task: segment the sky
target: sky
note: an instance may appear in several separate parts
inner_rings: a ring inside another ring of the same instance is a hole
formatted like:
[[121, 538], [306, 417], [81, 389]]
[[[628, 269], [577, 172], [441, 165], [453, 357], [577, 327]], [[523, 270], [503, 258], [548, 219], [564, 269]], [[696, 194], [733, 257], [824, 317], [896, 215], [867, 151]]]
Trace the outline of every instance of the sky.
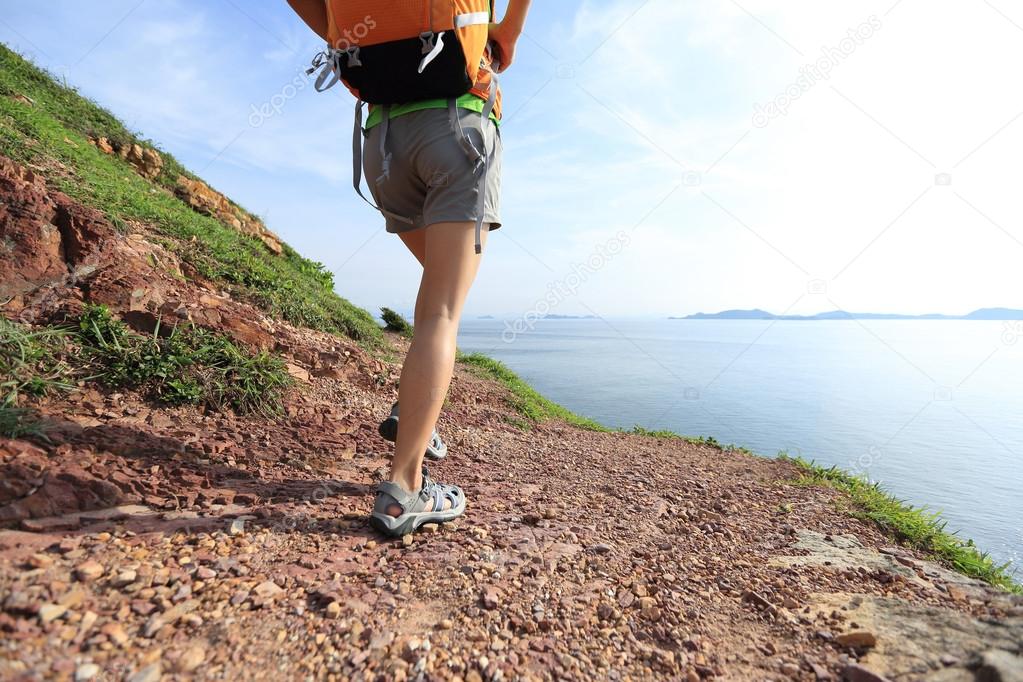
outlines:
[[[961, 313], [987, 306], [1023, 307], [1023, 196], [1019, 160], [1023, 147], [1023, 91], [1017, 84], [1023, 57], [1023, 7], [1008, 0], [740, 0], [536, 0], [514, 66], [505, 73], [503, 227], [493, 234], [465, 314], [520, 317], [531, 312], [609, 317], [664, 316], [753, 307], [796, 314], [827, 310]], [[254, 213], [300, 252], [333, 270], [338, 292], [363, 307], [412, 310], [421, 269], [395, 236], [384, 233], [381, 217], [356, 197], [349, 183], [353, 99], [341, 88], [317, 94], [303, 70], [320, 44], [282, 0], [52, 0], [46, 3], [0, 0], [0, 39], [73, 85]]]

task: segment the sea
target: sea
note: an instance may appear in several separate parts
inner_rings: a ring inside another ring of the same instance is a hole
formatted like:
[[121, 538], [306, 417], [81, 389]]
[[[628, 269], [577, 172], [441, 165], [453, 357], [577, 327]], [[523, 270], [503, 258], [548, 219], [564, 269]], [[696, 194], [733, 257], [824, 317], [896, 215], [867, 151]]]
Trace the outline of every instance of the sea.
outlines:
[[504, 363], [547, 398], [610, 427], [664, 429], [691, 436], [711, 436], [721, 443], [738, 445], [768, 457], [784, 452], [868, 477], [902, 500], [941, 514], [947, 527], [1023, 576], [1023, 322], [956, 320], [845, 320], [813, 321], [638, 319], [529, 319], [525, 320], [463, 319], [457, 344], [462, 352], [481, 352]]

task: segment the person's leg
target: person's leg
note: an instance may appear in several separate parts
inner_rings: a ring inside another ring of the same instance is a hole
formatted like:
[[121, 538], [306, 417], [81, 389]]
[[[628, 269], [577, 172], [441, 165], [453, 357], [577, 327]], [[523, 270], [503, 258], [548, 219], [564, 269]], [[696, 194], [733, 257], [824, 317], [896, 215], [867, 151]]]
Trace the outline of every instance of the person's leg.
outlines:
[[[469, 222], [435, 224], [425, 228], [425, 247], [424, 270], [417, 301], [417, 309], [413, 339], [401, 372], [398, 401], [402, 407], [390, 480], [408, 491], [418, 491], [422, 486], [422, 466], [425, 448], [431, 436], [449, 386], [454, 366], [457, 330], [463, 306], [481, 259], [474, 251], [474, 224]], [[401, 515], [401, 508], [393, 504], [387, 512], [395, 516]]]

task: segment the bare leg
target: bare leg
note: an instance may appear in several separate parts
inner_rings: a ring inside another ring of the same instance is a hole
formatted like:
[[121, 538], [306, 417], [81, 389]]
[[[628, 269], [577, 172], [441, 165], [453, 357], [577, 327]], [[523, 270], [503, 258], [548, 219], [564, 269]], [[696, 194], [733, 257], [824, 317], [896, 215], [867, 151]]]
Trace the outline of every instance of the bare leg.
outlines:
[[[421, 469], [426, 446], [432, 434], [451, 380], [454, 364], [458, 325], [467, 294], [478, 270], [480, 258], [474, 251], [474, 222], [440, 223], [425, 228], [425, 247], [424, 270], [416, 306], [414, 336], [401, 373], [399, 392], [401, 411], [390, 480], [411, 492], [422, 488]], [[396, 516], [401, 514], [401, 508], [393, 504], [387, 511]]]

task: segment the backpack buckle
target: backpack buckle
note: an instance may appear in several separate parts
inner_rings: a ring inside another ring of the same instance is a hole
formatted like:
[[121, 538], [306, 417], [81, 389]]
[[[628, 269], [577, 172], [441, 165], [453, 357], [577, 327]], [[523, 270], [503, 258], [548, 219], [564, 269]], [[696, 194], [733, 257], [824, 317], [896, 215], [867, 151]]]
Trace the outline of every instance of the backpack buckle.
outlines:
[[432, 31], [424, 31], [419, 36], [422, 44], [421, 49], [421, 53], [425, 55], [429, 54], [435, 47], [436, 41], [436, 34]]

